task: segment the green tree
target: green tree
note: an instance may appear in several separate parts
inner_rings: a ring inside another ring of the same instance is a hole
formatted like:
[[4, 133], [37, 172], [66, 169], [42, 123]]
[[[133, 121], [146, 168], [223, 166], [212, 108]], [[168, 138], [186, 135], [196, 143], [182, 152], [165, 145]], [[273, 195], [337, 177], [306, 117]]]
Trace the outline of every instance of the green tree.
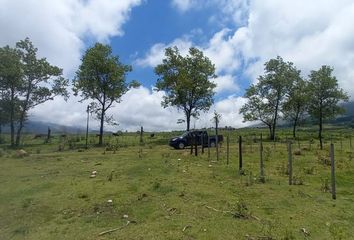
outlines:
[[307, 82], [302, 79], [299, 75], [294, 81], [289, 90], [287, 96], [286, 100], [283, 105], [282, 112], [284, 116], [284, 118], [292, 123], [293, 129], [293, 137], [295, 140], [296, 136], [296, 128], [299, 124], [305, 115], [307, 111], [308, 102], [309, 94], [307, 90]]
[[8, 124], [10, 125], [10, 139], [11, 146], [15, 146], [15, 124], [18, 120], [18, 115], [20, 108], [20, 99], [23, 91], [24, 85], [22, 71], [21, 57], [18, 50], [8, 46], [0, 48], [0, 83], [1, 105], [1, 118], [0, 116], [1, 125]]
[[159, 91], [165, 91], [165, 95], [162, 102], [162, 107], [175, 106], [179, 109], [183, 110], [186, 118], [186, 130], [190, 131], [190, 125], [191, 117], [197, 118], [201, 111], [207, 111], [213, 103], [214, 89], [217, 85], [209, 80], [216, 77], [214, 64], [203, 54], [203, 52], [193, 47], [189, 49], [189, 55], [182, 57], [177, 47], [166, 48], [165, 53], [165, 58], [162, 63], [155, 67], [155, 72], [159, 77], [156, 84], [156, 89]]
[[245, 97], [249, 101], [239, 110], [243, 115], [245, 121], [260, 121], [269, 128], [270, 136], [271, 141], [275, 139], [275, 132], [278, 118], [288, 90], [292, 83], [298, 76], [299, 72], [291, 62], [284, 62], [282, 58], [279, 56], [275, 59], [271, 59], [265, 63], [265, 73], [263, 76], [259, 76], [257, 84], [253, 84], [246, 90]]
[[319, 130], [319, 134], [320, 148], [323, 149], [322, 133], [323, 129], [323, 124], [324, 120], [332, 119], [336, 116], [345, 112], [344, 108], [341, 107], [337, 104], [341, 101], [348, 101], [349, 98], [347, 94], [338, 86], [338, 82], [335, 76], [332, 76], [333, 69], [329, 66], [322, 66], [319, 70], [315, 71], [311, 71], [309, 76], [308, 91], [310, 92], [309, 97], [309, 104], [308, 111], [311, 117], [318, 121]]
[[55, 96], [64, 96], [66, 100], [68, 96], [67, 87], [69, 81], [62, 76], [62, 69], [56, 66], [51, 65], [45, 58], [37, 58], [37, 53], [38, 49], [34, 47], [33, 43], [27, 38], [16, 43], [16, 47], [21, 59], [22, 86], [21, 91], [21, 100], [17, 131], [16, 134], [16, 140], [15, 144], [18, 146], [20, 142], [21, 135], [28, 111], [33, 108], [43, 103], [54, 99]]
[[87, 49], [82, 59], [82, 64], [80, 65], [73, 83], [73, 89], [76, 96], [80, 91], [81, 101], [89, 99], [93, 100], [91, 103], [91, 109], [96, 115], [96, 116], [100, 121], [100, 128], [99, 145], [103, 145], [103, 138], [104, 122], [109, 122], [113, 118], [105, 116], [107, 111], [112, 105], [115, 102], [119, 103], [122, 95], [124, 95], [130, 88], [139, 86], [139, 84], [134, 81], [128, 85], [126, 82], [126, 74], [132, 70], [131, 66], [122, 64], [117, 56], [112, 55], [112, 48], [108, 45], [104, 45], [100, 43], [96, 43], [92, 48]]

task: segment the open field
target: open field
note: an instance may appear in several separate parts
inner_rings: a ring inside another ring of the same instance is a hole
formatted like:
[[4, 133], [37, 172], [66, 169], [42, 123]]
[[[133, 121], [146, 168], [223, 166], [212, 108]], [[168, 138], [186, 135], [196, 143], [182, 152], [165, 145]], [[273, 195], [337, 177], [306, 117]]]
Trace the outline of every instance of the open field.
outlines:
[[[210, 159], [205, 148], [205, 154], [191, 155], [189, 149], [175, 151], [165, 144], [172, 134], [162, 133], [150, 138], [146, 133], [143, 146], [139, 145], [139, 134], [126, 134], [117, 138], [105, 138], [110, 144], [106, 149], [94, 147], [83, 149], [84, 139], [78, 135], [68, 136], [69, 140], [64, 140], [57, 137], [48, 144], [43, 144], [43, 139], [32, 140], [34, 135], [25, 137], [24, 148], [30, 156], [16, 156], [16, 150], [11, 150], [2, 145], [0, 154], [0, 239], [354, 239], [354, 163], [350, 141], [351, 131], [334, 129], [326, 132], [325, 151], [317, 150], [317, 140], [310, 141], [317, 134], [308, 130], [300, 132], [300, 140], [293, 143], [293, 180], [296, 185], [288, 186], [286, 137], [290, 137], [290, 130], [282, 130], [276, 143], [264, 141], [265, 183], [259, 183], [259, 129], [235, 131], [230, 133], [230, 164], [226, 163], [226, 143], [221, 146], [220, 160], [216, 161], [215, 148], [210, 149]], [[337, 188], [337, 200], [332, 200], [330, 190], [329, 144], [331, 140], [335, 145]], [[237, 140], [240, 133], [244, 138], [243, 153], [244, 175], [240, 175], [238, 169], [238, 147]], [[116, 231], [98, 235], [103, 232], [112, 229]], [[89, 143], [93, 143], [97, 140], [92, 136]], [[97, 171], [96, 176], [91, 178], [92, 171]]]

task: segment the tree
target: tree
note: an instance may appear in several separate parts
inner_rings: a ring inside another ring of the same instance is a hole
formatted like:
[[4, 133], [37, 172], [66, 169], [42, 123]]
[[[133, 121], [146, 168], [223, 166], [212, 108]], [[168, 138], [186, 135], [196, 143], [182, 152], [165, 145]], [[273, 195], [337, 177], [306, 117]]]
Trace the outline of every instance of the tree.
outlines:
[[280, 109], [281, 109], [289, 87], [294, 80], [298, 78], [299, 72], [291, 62], [284, 62], [282, 58], [279, 56], [275, 59], [271, 59], [265, 63], [265, 73], [263, 76], [259, 76], [257, 84], [253, 84], [246, 90], [245, 97], [249, 101], [239, 110], [243, 115], [245, 121], [260, 121], [269, 128], [270, 136], [271, 141], [275, 139], [275, 131]]
[[190, 125], [191, 117], [197, 118], [201, 111], [207, 111], [213, 103], [214, 89], [217, 85], [209, 80], [216, 77], [214, 64], [203, 54], [203, 52], [193, 47], [189, 49], [189, 55], [185, 56], [186, 57], [181, 56], [177, 47], [166, 48], [165, 53], [165, 58], [162, 63], [155, 67], [155, 72], [159, 77], [156, 84], [156, 89], [159, 91], [165, 91], [165, 95], [161, 104], [164, 107], [175, 106], [179, 109], [183, 110], [186, 118], [186, 130], [190, 131]]
[[295, 140], [296, 136], [296, 128], [303, 118], [307, 110], [309, 93], [308, 92], [307, 86], [307, 82], [302, 79], [299, 74], [298, 78], [295, 79], [288, 92], [286, 100], [283, 105], [282, 112], [284, 116], [284, 118], [288, 120], [292, 123], [293, 127], [293, 137]]
[[22, 71], [21, 57], [18, 50], [10, 47], [6, 46], [0, 49], [0, 74], [1, 114], [0, 125], [10, 124], [10, 142], [11, 146], [15, 146], [15, 124], [18, 120], [18, 114], [20, 110], [21, 101], [20, 100], [24, 85]]
[[21, 74], [22, 72], [21, 81], [21, 90], [20, 107], [16, 140], [15, 144], [18, 146], [20, 143], [20, 139], [23, 127], [26, 120], [26, 117], [29, 110], [43, 103], [54, 99], [55, 96], [63, 96], [66, 100], [68, 96], [67, 87], [69, 81], [62, 76], [62, 69], [52, 65], [44, 58], [37, 59], [37, 53], [38, 49], [34, 47], [33, 43], [27, 38], [16, 43], [16, 47], [21, 59]]
[[347, 94], [338, 86], [338, 82], [335, 76], [332, 76], [333, 69], [329, 66], [322, 66], [319, 70], [315, 71], [311, 71], [309, 78], [308, 88], [310, 93], [309, 98], [309, 104], [308, 111], [311, 117], [318, 121], [319, 129], [319, 136], [320, 145], [321, 151], [323, 148], [322, 134], [323, 128], [323, 124], [324, 120], [331, 119], [340, 114], [344, 113], [344, 109], [337, 104], [341, 101], [348, 101], [349, 98]]
[[91, 109], [96, 115], [96, 116], [100, 121], [100, 128], [99, 145], [103, 145], [103, 138], [104, 122], [108, 122], [112, 120], [112, 117], [107, 117], [106, 114], [107, 110], [112, 107], [114, 102], [119, 103], [122, 95], [124, 95], [130, 88], [139, 86], [139, 84], [134, 81], [129, 85], [125, 83], [126, 74], [132, 70], [131, 66], [122, 64], [117, 56], [112, 55], [112, 48], [108, 45], [104, 45], [100, 43], [96, 43], [93, 47], [87, 49], [82, 59], [82, 62], [77, 72], [73, 84], [73, 89], [76, 96], [80, 93], [81, 101], [89, 99], [93, 100], [91, 103]]

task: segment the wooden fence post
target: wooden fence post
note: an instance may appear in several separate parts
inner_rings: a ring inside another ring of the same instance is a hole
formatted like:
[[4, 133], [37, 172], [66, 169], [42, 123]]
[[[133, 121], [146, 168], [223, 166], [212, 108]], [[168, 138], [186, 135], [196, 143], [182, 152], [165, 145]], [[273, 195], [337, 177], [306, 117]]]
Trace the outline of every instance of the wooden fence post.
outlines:
[[263, 154], [263, 149], [262, 134], [260, 136], [260, 180], [259, 178], [260, 182], [265, 183], [264, 170]]
[[143, 126], [141, 126], [140, 137], [140, 142], [142, 145], [143, 141]]
[[48, 144], [50, 141], [51, 135], [51, 131], [50, 127], [48, 127], [47, 136], [47, 140], [46, 140]]
[[334, 199], [335, 201], [336, 197], [336, 186], [335, 173], [335, 169], [334, 152], [334, 145], [335, 144], [331, 143], [330, 148], [331, 167], [331, 181], [332, 199]]
[[239, 172], [241, 175], [242, 171], [242, 166], [243, 168], [242, 164], [243, 165], [242, 159], [243, 161], [242, 156], [242, 136], [239, 136]]
[[292, 171], [293, 171], [292, 166], [292, 152], [291, 143], [289, 140], [288, 145], [288, 169], [289, 181], [289, 185], [292, 185], [292, 181], [293, 177], [291, 176], [293, 176]]

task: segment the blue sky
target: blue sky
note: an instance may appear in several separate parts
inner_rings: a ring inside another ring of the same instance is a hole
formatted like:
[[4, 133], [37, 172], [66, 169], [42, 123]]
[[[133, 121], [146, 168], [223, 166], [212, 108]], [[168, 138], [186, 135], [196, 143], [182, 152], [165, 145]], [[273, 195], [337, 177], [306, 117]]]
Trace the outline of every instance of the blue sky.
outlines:
[[[192, 125], [198, 128], [211, 126], [211, 120], [214, 110], [221, 114], [221, 125], [240, 127], [247, 126], [238, 110], [247, 100], [243, 98], [244, 90], [262, 74], [264, 62], [279, 55], [286, 61], [292, 61], [306, 78], [311, 70], [316, 70], [325, 64], [333, 67], [340, 86], [354, 98], [354, 29], [351, 25], [354, 21], [354, 2], [350, 0], [296, 0], [137, 0], [11, 0], [0, 0], [0, 45], [12, 45], [28, 36], [37, 48], [40, 56], [45, 57], [53, 64], [63, 68], [65, 77], [71, 79], [80, 64], [81, 58], [86, 49], [96, 42], [102, 42], [111, 45], [114, 53], [120, 56], [122, 63], [133, 65], [133, 72], [128, 75], [128, 80], [137, 79], [143, 84], [140, 88], [129, 90], [109, 112], [120, 125], [106, 127], [111, 130], [138, 130], [142, 124], [147, 131], [183, 129], [184, 125], [177, 124], [177, 119], [184, 118], [183, 113], [172, 107], [168, 108], [160, 107], [165, 92], [156, 92], [152, 90], [157, 78], [153, 72], [154, 67], [162, 61], [165, 47], [176, 45], [182, 54], [186, 54], [191, 46], [198, 47], [215, 65], [218, 78], [212, 80], [217, 84], [215, 102], [209, 111], [201, 114], [199, 119], [192, 119]], [[52, 122], [65, 125], [74, 125], [83, 126], [85, 122], [85, 110], [88, 102], [80, 103], [77, 97], [71, 96], [67, 102], [59, 97], [32, 110], [29, 117], [36, 120]], [[92, 119], [93, 127], [99, 125]]]
[[[153, 67], [149, 66], [141, 66], [134, 61], [138, 58], [143, 58], [147, 51], [156, 43], [167, 43], [171, 42], [175, 39], [185, 35], [196, 45], [204, 46], [214, 34], [225, 27], [235, 27], [233, 22], [223, 23], [215, 22], [211, 22], [210, 18], [215, 12], [212, 5], [203, 7], [202, 9], [192, 9], [187, 12], [183, 12], [177, 9], [168, 1], [148, 1], [131, 10], [129, 21], [123, 25], [124, 36], [113, 37], [109, 40], [115, 54], [119, 55], [122, 61], [133, 66], [134, 71], [128, 75], [129, 79], [135, 79], [139, 81], [148, 88], [155, 84], [157, 77], [154, 73]], [[226, 95], [218, 95], [217, 98], [222, 98]]]

